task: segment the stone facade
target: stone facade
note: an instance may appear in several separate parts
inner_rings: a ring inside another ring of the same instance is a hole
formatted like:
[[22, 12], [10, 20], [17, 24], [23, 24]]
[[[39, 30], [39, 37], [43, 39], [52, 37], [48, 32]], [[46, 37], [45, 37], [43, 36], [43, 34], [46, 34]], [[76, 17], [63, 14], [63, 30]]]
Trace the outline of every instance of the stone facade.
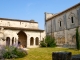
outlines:
[[44, 36], [45, 38], [45, 34], [44, 30], [40, 30], [38, 26], [38, 23], [33, 20], [28, 21], [24, 20], [12, 19], [4, 18], [0, 18], [0, 45], [8, 46], [12, 46], [12, 45], [14, 46], [18, 46], [19, 41], [20, 42], [22, 46], [22, 47], [27, 48], [32, 48], [39, 47], [40, 41], [43, 40]]
[[46, 32], [46, 35], [51, 35], [52, 37], [52, 34], [54, 38], [55, 37], [57, 45], [61, 46], [60, 45], [62, 46], [67, 45], [74, 47], [76, 46], [76, 35], [75, 37], [76, 32], [76, 28], [79, 27], [79, 33], [80, 31], [80, 3], [77, 4], [69, 8], [68, 9], [57, 14], [55, 14], [52, 16], [49, 15], [49, 17], [47, 17], [48, 15], [49, 14], [45, 13], [45, 22], [46, 30], [45, 28]]

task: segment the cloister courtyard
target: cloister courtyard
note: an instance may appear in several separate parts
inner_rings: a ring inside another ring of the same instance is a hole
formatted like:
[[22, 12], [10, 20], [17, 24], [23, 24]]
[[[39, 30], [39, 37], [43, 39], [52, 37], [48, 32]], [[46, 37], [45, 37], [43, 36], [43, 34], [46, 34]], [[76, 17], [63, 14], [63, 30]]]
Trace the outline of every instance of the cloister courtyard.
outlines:
[[61, 51], [70, 52], [73, 54], [71, 55], [76, 55], [80, 54], [80, 50], [67, 48], [60, 48], [54, 47], [56, 48], [30, 48], [28, 51], [27, 49], [28, 55], [22, 58], [14, 59], [12, 60], [52, 60], [52, 52], [57, 52]]

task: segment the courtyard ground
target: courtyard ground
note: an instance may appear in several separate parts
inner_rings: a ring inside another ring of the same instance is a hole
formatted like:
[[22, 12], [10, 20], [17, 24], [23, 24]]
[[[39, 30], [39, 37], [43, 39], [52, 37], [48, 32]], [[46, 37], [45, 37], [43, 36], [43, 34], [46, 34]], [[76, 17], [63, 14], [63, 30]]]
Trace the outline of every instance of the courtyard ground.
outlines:
[[32, 48], [27, 51], [28, 53], [28, 55], [22, 58], [14, 59], [15, 60], [52, 60], [52, 52], [62, 51], [71, 52], [72, 52], [72, 55], [76, 55], [80, 54], [80, 51], [79, 51], [75, 49], [62, 48]]

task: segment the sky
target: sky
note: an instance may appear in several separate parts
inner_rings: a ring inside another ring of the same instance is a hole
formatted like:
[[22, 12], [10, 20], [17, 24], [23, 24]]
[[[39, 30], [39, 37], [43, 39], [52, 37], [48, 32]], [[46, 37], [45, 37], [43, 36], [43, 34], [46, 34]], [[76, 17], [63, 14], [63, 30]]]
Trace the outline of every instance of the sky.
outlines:
[[76, 5], [74, 4], [80, 3], [80, 0], [0, 0], [0, 18], [9, 18], [14, 19], [27, 20], [31, 20], [32, 19], [36, 21], [36, 23], [37, 21], [39, 25], [39, 29], [45, 29], [45, 24], [44, 26], [45, 21], [44, 23], [45, 17], [44, 13], [46, 12], [49, 13], [54, 13], [55, 14], [63, 11], [70, 7]]

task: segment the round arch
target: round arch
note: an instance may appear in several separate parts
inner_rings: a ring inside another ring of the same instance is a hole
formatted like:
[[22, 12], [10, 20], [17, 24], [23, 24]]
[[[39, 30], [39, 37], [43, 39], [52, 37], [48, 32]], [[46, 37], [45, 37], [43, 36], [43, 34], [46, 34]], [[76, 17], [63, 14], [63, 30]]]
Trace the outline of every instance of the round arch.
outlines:
[[6, 37], [6, 46], [10, 46], [10, 37]]
[[21, 30], [18, 34], [18, 42], [20, 42], [22, 46], [22, 47], [26, 48], [27, 46], [27, 35], [22, 31]]
[[32, 36], [30, 39], [30, 45], [34, 45], [34, 38]]
[[12, 39], [12, 45], [14, 45], [14, 36]]
[[39, 45], [39, 39], [40, 38], [36, 37], [35, 42], [36, 45]]

